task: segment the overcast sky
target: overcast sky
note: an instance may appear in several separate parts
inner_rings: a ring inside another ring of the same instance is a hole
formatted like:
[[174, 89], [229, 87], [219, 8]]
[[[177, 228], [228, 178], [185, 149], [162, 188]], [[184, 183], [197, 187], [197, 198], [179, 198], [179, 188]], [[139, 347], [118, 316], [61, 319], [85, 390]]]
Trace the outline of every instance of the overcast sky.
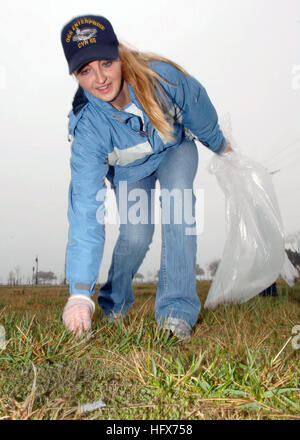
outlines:
[[[10, 270], [19, 265], [26, 280], [31, 275], [36, 255], [39, 255], [39, 269], [63, 275], [68, 226], [67, 219], [67, 194], [70, 177], [69, 161], [70, 145], [67, 140], [67, 117], [77, 85], [74, 79], [70, 77], [60, 41], [60, 31], [64, 24], [76, 15], [87, 14], [104, 15], [111, 21], [119, 40], [129, 43], [140, 50], [159, 53], [179, 63], [204, 85], [221, 119], [228, 113], [231, 117], [233, 137], [242, 153], [269, 167], [270, 171], [279, 170], [273, 177], [286, 233], [288, 234], [300, 229], [299, 179], [300, 141], [300, 0], [186, 0], [152, 0], [148, 3], [138, 0], [112, 0], [105, 2], [86, 0], [40, 2], [36, 0], [18, 1], [11, 0], [1, 4], [0, 113], [0, 144], [1, 230], [0, 281], [5, 283]], [[224, 197], [214, 177], [207, 172], [206, 168], [213, 154], [199, 143], [199, 166], [194, 188], [203, 190], [204, 197], [203, 218], [203, 232], [198, 238], [197, 262], [203, 267], [216, 257], [221, 257], [225, 241], [225, 218]], [[159, 270], [160, 248], [160, 229], [157, 225], [152, 245], [140, 269], [147, 277], [147, 272]], [[99, 280], [105, 281], [118, 231], [117, 226], [107, 226], [107, 237]]]

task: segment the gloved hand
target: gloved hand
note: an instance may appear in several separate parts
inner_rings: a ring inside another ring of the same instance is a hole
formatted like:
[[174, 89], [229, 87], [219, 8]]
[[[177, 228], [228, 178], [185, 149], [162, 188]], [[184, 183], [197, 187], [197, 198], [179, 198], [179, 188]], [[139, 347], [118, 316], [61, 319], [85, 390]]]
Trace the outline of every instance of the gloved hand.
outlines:
[[72, 294], [69, 298], [65, 306], [62, 317], [64, 324], [68, 330], [72, 331], [77, 336], [82, 336], [83, 332], [91, 328], [91, 319], [93, 314], [95, 310], [95, 305], [91, 298], [85, 295], [77, 294]]

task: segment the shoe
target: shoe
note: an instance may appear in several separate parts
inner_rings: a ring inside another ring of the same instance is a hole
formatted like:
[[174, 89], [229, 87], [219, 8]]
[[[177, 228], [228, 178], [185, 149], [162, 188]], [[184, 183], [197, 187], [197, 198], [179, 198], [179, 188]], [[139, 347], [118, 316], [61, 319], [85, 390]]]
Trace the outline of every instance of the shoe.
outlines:
[[120, 319], [121, 319], [122, 316], [119, 312], [118, 314], [112, 311], [112, 312], [108, 313], [110, 314], [104, 315], [104, 318], [110, 323], [115, 323]]
[[170, 330], [173, 334], [175, 336], [179, 339], [182, 340], [186, 340], [190, 338], [191, 334], [191, 330], [192, 330], [189, 324], [185, 321], [177, 318], [170, 317], [164, 322], [163, 329], [168, 330]]

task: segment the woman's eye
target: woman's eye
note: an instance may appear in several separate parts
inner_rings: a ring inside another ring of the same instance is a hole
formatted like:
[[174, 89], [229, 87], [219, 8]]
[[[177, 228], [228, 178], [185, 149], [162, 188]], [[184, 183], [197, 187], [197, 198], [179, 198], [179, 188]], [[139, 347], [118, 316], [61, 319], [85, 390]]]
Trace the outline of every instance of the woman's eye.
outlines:
[[88, 73], [89, 73], [90, 69], [90, 68], [86, 66], [87, 67], [84, 67], [80, 70], [78, 71], [77, 75], [84, 75]]
[[110, 67], [112, 63], [111, 61], [106, 61], [108, 62], [103, 63], [104, 67]]

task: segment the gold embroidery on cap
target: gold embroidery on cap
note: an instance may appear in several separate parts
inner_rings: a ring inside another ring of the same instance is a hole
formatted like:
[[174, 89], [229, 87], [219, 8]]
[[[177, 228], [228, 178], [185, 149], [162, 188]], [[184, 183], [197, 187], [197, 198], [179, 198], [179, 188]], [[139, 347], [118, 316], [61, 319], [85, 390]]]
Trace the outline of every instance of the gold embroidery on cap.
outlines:
[[[83, 18], [73, 23], [66, 36], [66, 40], [65, 40], [68, 44], [70, 41], [75, 31], [77, 35], [74, 35], [73, 39], [78, 35], [78, 31], [81, 32], [87, 30], [85, 29], [90, 29], [91, 31], [91, 28], [86, 28], [81, 30], [76, 28], [81, 25], [84, 24], [92, 25], [91, 24], [97, 27], [103, 31], [105, 30], [105, 26], [98, 22], [98, 21], [91, 19]], [[88, 37], [85, 38], [85, 40], [94, 36], [93, 34], [92, 36]], [[94, 29], [93, 30], [97, 32], [97, 31], [98, 30]], [[90, 41], [91, 43], [97, 41]], [[76, 40], [74, 41], [78, 41], [80, 40]]]

